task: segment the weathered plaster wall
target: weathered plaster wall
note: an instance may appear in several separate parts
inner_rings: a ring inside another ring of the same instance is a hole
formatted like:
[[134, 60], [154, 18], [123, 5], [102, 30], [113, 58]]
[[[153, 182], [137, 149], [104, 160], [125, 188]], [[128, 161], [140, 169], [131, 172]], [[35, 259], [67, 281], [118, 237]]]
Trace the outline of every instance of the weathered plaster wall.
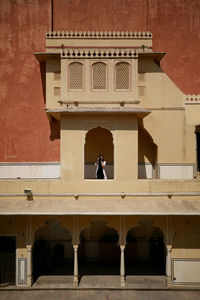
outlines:
[[[32, 52], [44, 51], [45, 39], [45, 32], [51, 29], [51, 0], [32, 0], [28, 1], [22, 0], [0, 1], [0, 62], [1, 66], [0, 73], [0, 102], [1, 108], [0, 129], [0, 138], [1, 142], [0, 157], [0, 162], [39, 161], [59, 161], [59, 137], [57, 133], [58, 127], [56, 123], [50, 125], [43, 110], [44, 104], [44, 98], [41, 81], [41, 75], [39, 65]], [[200, 93], [200, 67], [198, 50], [200, 46], [200, 2], [196, 0], [153, 0], [114, 0], [84, 0], [62, 0], [58, 1], [54, 0], [54, 16], [53, 20], [54, 30], [123, 30], [138, 31], [149, 30], [153, 32], [153, 51], [166, 51], [167, 55], [163, 59], [161, 67], [184, 93]]]
[[0, 1], [0, 42], [0, 105], [1, 109], [0, 126], [0, 144], [0, 162], [33, 161], [55, 161], [59, 160], [59, 140], [51, 141], [50, 134], [50, 126], [45, 113], [43, 110], [44, 104], [44, 99], [41, 81], [40, 67], [33, 53], [37, 51], [43, 51], [45, 46], [45, 31], [50, 29], [50, 18], [51, 14], [50, 7], [50, 0], [45, 1], [37, 0], [32, 1], [18, 0], [14, 1]]

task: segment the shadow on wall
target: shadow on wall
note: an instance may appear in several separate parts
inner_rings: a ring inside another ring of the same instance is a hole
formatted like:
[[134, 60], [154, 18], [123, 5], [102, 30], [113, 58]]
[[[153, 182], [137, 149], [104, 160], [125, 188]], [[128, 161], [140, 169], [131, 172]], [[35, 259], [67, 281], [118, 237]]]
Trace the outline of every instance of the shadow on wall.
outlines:
[[40, 74], [42, 86], [43, 98], [44, 103], [46, 103], [46, 62], [40, 62]]
[[156, 62], [152, 59], [154, 58], [146, 58], [142, 57], [142, 59], [139, 59], [138, 64], [138, 71], [140, 72], [157, 73], [163, 73], [163, 72], [159, 65], [159, 62]]
[[[157, 155], [158, 147], [156, 143], [155, 145], [153, 138], [146, 129], [145, 130], [142, 119], [139, 123], [138, 130], [138, 160], [140, 167], [139, 178], [142, 179], [148, 178], [147, 173], [147, 169], [146, 171], [147, 164], [151, 164], [154, 170], [157, 163]], [[155, 178], [157, 178], [157, 174], [155, 172]]]
[[52, 118], [50, 122], [49, 121], [50, 129], [50, 140], [53, 141], [57, 139], [60, 139], [60, 122], [57, 120], [53, 118]]
[[[180, 249], [200, 249], [200, 241], [199, 237], [200, 229], [200, 216], [186, 216], [176, 216], [176, 221], [174, 225], [173, 240], [173, 248]], [[192, 209], [192, 203], [191, 205], [190, 209], [191, 207]], [[199, 258], [199, 253], [198, 256]]]

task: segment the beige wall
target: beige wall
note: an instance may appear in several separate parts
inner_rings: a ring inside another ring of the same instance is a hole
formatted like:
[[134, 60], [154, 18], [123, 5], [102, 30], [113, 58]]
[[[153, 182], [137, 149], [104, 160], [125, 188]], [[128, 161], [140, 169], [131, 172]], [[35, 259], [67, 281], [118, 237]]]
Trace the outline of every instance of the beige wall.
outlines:
[[[114, 178], [117, 180], [133, 180], [137, 179], [137, 170], [138, 158], [137, 141], [138, 137], [137, 132], [137, 119], [134, 117], [127, 118], [119, 115], [107, 116], [97, 115], [93, 116], [89, 115], [84, 116], [68, 117], [63, 117], [61, 123], [61, 152], [62, 178], [69, 180], [83, 180], [84, 178], [83, 171], [84, 173], [84, 150], [86, 133], [91, 129], [100, 126], [111, 131], [113, 137], [114, 151], [114, 159], [115, 171]], [[99, 155], [98, 151], [95, 155]], [[102, 139], [102, 143], [104, 143], [103, 138]]]

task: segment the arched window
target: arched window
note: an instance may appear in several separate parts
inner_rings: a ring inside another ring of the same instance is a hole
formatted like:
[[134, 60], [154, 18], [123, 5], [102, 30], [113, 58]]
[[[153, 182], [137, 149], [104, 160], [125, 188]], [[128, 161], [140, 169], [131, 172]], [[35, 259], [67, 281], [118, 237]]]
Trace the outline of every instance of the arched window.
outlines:
[[128, 90], [130, 87], [130, 65], [128, 63], [122, 62], [120, 62], [116, 64], [115, 69], [115, 76], [116, 80], [115, 85], [116, 83], [116, 89], [119, 90]]
[[92, 84], [93, 90], [105, 90], [106, 88], [107, 72], [107, 68], [106, 64], [101, 62], [97, 62], [92, 65]]
[[69, 65], [69, 89], [78, 90], [82, 90], [83, 88], [83, 64], [78, 62], [74, 62]]

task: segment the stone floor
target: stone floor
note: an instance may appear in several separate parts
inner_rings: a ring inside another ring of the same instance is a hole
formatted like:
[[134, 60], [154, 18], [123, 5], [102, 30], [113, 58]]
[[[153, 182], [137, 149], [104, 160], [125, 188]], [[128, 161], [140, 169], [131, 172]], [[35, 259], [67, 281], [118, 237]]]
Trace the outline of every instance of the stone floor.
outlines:
[[[79, 288], [82, 289], [102, 289], [106, 288], [113, 289], [120, 289], [120, 275], [85, 275], [80, 277]], [[166, 283], [165, 276], [126, 276], [126, 288], [133, 289], [166, 289]], [[51, 276], [40, 276], [37, 280], [33, 285], [33, 288], [62, 288], [73, 288], [73, 276]]]
[[8, 291], [4, 290], [0, 290], [0, 299], [3, 300], [57, 300], [64, 300], [68, 299], [73, 300], [156, 300], [200, 300], [200, 291], [189, 290], [185, 291], [159, 290], [100, 290], [61, 290], [45, 290], [12, 290]]

